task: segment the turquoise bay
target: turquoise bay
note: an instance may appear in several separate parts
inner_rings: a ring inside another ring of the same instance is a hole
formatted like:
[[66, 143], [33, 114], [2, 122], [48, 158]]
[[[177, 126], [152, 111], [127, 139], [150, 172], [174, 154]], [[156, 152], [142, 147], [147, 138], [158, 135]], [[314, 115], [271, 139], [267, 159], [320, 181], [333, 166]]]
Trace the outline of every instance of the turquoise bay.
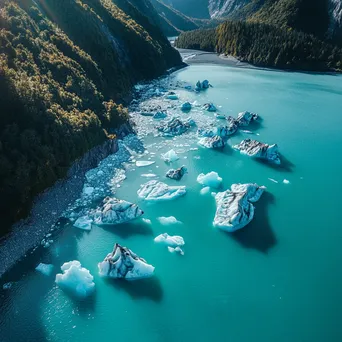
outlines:
[[[156, 123], [145, 117], [136, 117], [138, 136], [149, 153], [140, 158], [155, 160], [156, 164], [140, 168], [131, 163], [126, 172], [127, 179], [122, 182], [115, 196], [139, 204], [152, 225], [139, 221], [105, 229], [94, 226], [90, 232], [81, 231], [68, 224], [61, 230], [51, 247], [27, 257], [6, 276], [6, 280], [15, 282], [11, 289], [0, 293], [0, 341], [110, 341], [120, 339], [142, 341], [272, 341], [314, 342], [342, 340], [342, 285], [341, 260], [342, 226], [340, 208], [342, 157], [342, 84], [340, 76], [280, 72], [203, 64], [190, 66], [171, 75], [170, 83], [183, 82], [194, 85], [198, 80], [209, 79], [214, 87], [198, 95], [181, 88], [171, 88], [180, 95], [180, 102], [170, 102], [169, 114], [193, 118], [200, 127], [223, 124], [212, 115], [197, 108], [188, 114], [181, 113], [179, 107], [182, 102], [215, 103], [220, 113], [234, 116], [245, 110], [256, 112], [262, 117], [261, 125], [252, 127], [253, 135], [241, 132], [231, 138], [228, 144], [233, 145], [246, 138], [253, 138], [266, 143], [276, 143], [287, 161], [283, 168], [275, 168], [241, 155], [227, 146], [222, 153], [198, 147], [195, 132], [171, 139], [154, 136]], [[254, 182], [267, 187], [267, 191], [257, 203], [254, 220], [237, 234], [229, 234], [212, 227], [216, 204], [211, 194], [200, 194], [201, 186], [196, 180], [198, 173], [216, 171], [223, 179], [222, 190], [234, 183]], [[97, 265], [112, 249], [115, 242], [123, 244], [155, 266], [155, 278], [127, 283], [105, 280], [98, 275]], [[169, 202], [147, 203], [136, 197], [140, 184], [149, 181], [140, 174], [153, 173], [169, 185], [177, 183], [164, 177], [170, 167], [159, 156], [172, 148], [181, 156], [171, 167], [185, 165], [189, 171], [179, 184], [187, 186], [187, 196]], [[75, 300], [56, 286], [53, 277], [46, 277], [33, 270], [39, 262], [52, 263], [58, 273], [63, 262], [77, 259], [90, 271], [96, 284], [96, 295], [84, 301]], [[165, 232], [183, 236], [185, 241], [184, 256], [175, 255], [153, 242], [153, 237]], [[165, 226], [158, 222], [157, 217], [173, 215], [183, 224]], [[164, 99], [156, 98], [147, 101], [165, 106]]]

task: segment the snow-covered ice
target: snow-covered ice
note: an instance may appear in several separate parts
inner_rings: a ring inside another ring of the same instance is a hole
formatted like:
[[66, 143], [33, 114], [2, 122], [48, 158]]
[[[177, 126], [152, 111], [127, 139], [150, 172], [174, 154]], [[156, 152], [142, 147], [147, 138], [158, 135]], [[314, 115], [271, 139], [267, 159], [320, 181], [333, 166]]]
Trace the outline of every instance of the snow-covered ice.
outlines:
[[163, 200], [171, 200], [186, 195], [186, 186], [170, 186], [162, 182], [156, 180], [152, 180], [142, 185], [137, 192], [139, 197], [148, 200], [152, 201]]
[[216, 188], [220, 187], [221, 183], [222, 183], [222, 179], [218, 174], [218, 173], [213, 171], [206, 174], [200, 173], [197, 178], [197, 182], [204, 186], [208, 187], [212, 187]]
[[183, 246], [185, 243], [183, 237], [179, 236], [171, 236], [166, 233], [164, 233], [159, 235], [153, 240], [157, 243], [172, 247]]
[[179, 221], [173, 216], [166, 217], [162, 216], [160, 217], [158, 217], [158, 221], [162, 224], [164, 225], [179, 224], [182, 222], [180, 221]]
[[89, 295], [93, 293], [95, 289], [95, 284], [93, 280], [94, 278], [86, 268], [82, 267], [80, 262], [76, 260], [64, 263], [61, 267], [62, 273], [56, 275], [55, 283], [62, 289], [67, 291], [79, 297], [84, 297]]

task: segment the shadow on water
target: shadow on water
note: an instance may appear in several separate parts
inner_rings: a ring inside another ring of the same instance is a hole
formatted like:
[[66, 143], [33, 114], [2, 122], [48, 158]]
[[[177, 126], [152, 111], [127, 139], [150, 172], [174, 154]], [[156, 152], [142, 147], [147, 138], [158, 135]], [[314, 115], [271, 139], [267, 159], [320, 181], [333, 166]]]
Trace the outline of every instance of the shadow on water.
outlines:
[[125, 291], [134, 299], [145, 299], [143, 298], [149, 299], [155, 302], [160, 302], [163, 297], [163, 290], [159, 279], [155, 276], [150, 278], [137, 280], [133, 281], [129, 281], [122, 279], [113, 279], [109, 278], [105, 280], [112, 284], [116, 289]]
[[99, 226], [100, 228], [110, 232], [124, 239], [126, 239], [133, 235], [153, 236], [153, 231], [149, 225], [143, 222], [137, 222], [131, 223], [129, 222], [127, 223], [115, 225], [107, 225]]
[[[17, 263], [12, 269], [5, 273], [1, 279], [0, 288], [0, 338], [1, 342], [9, 342], [14, 341], [18, 342], [35, 341], [43, 342], [47, 341], [46, 333], [43, 318], [44, 313], [42, 306], [54, 285], [55, 278], [55, 274], [60, 272], [60, 267], [65, 261], [78, 260], [77, 245], [77, 235], [73, 229], [66, 230], [64, 226], [58, 233], [58, 236], [52, 237], [56, 241], [49, 249], [39, 248], [32, 254]], [[95, 298], [89, 298], [89, 300], [83, 302], [75, 301], [73, 305], [77, 306], [80, 313], [91, 312], [94, 308], [95, 302]], [[46, 276], [33, 269], [41, 262], [46, 263], [50, 263], [54, 265], [54, 273], [50, 276]], [[12, 282], [13, 284], [11, 288], [7, 290], [2, 290], [2, 285], [7, 282]], [[63, 248], [59, 253], [58, 247]], [[74, 238], [69, 238], [71, 234]]]
[[265, 192], [262, 196], [259, 201], [255, 203], [255, 211], [253, 220], [245, 227], [229, 235], [230, 236], [245, 248], [250, 248], [255, 249], [263, 253], [267, 254], [270, 249], [277, 244], [277, 240], [272, 228], [269, 222], [268, 215], [268, 206], [275, 203], [275, 199], [273, 195], [269, 192]]
[[281, 154], [280, 155], [281, 164], [279, 165], [272, 163], [268, 162], [267, 160], [255, 158], [255, 160], [259, 163], [271, 168], [277, 171], [284, 172], [293, 172], [293, 168], [296, 166], [294, 164]]

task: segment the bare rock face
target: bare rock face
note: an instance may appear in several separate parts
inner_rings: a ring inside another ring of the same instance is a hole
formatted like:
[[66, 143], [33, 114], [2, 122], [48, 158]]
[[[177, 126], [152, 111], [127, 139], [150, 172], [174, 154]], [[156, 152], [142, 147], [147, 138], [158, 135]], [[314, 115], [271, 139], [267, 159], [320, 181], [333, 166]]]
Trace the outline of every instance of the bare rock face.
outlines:
[[127, 201], [118, 199], [116, 198], [106, 197], [103, 202], [103, 206], [98, 208], [95, 212], [94, 217], [94, 223], [98, 225], [112, 225], [124, 223], [135, 219], [143, 215], [144, 212], [135, 204]]
[[258, 201], [266, 188], [263, 186], [259, 186], [256, 184], [248, 183], [246, 184], [233, 184], [230, 190], [225, 190], [227, 191], [217, 193], [215, 197], [217, 208], [213, 224], [217, 227], [228, 232], [233, 232], [246, 226], [254, 218], [254, 205], [251, 203]]
[[246, 139], [242, 141], [241, 140], [240, 144], [233, 146], [233, 148], [240, 151], [240, 153], [245, 154], [251, 157], [260, 158], [269, 161], [278, 165], [281, 163], [280, 156], [277, 144], [270, 145], [254, 140], [250, 139]]
[[154, 267], [146, 262], [143, 258], [141, 258], [129, 249], [127, 247], [123, 247], [117, 243], [114, 246], [113, 252], [109, 253], [104, 260], [98, 264], [99, 272], [100, 275], [109, 277], [113, 278], [131, 280], [136, 280], [153, 276], [154, 271]]

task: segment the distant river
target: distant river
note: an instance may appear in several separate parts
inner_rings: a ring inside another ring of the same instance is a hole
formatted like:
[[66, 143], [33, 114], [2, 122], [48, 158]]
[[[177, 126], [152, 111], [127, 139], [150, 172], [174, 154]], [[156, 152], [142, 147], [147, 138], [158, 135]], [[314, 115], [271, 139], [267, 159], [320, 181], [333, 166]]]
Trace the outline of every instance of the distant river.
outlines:
[[[139, 220], [117, 227], [102, 228], [94, 226], [90, 232], [80, 231], [67, 222], [48, 249], [39, 250], [19, 263], [3, 280], [14, 282], [10, 290], [0, 291], [0, 342], [36, 341], [81, 342], [106, 341], [187, 342], [191, 341], [272, 342], [342, 342], [342, 204], [342, 76], [281, 72], [198, 64], [177, 72], [156, 87], [167, 85], [180, 96], [180, 101], [166, 101], [161, 96], [146, 100], [141, 106], [152, 104], [168, 110], [169, 115], [191, 116], [200, 128], [223, 123], [197, 106], [187, 115], [179, 110], [181, 102], [188, 101], [200, 105], [210, 101], [218, 107], [220, 113], [234, 116], [245, 110], [256, 112], [263, 118], [260, 125], [246, 128], [255, 134], [240, 132], [230, 139], [229, 144], [233, 145], [246, 138], [252, 138], [268, 143], [277, 143], [286, 161], [282, 168], [276, 168], [241, 155], [227, 146], [222, 152], [199, 148], [195, 130], [173, 139], [157, 137], [153, 119], [135, 114], [139, 138], [147, 151], [143, 156], [135, 153], [125, 167], [127, 178], [119, 184], [116, 196], [136, 203], [145, 211], [144, 217], [151, 220], [151, 225]], [[232, 183], [254, 182], [267, 187], [267, 191], [256, 204], [254, 221], [236, 234], [229, 234], [212, 227], [216, 203], [210, 193], [200, 194], [201, 186], [196, 180], [198, 173], [216, 171], [223, 179], [222, 189], [228, 189]], [[115, 242], [123, 244], [155, 266], [155, 278], [129, 283], [107, 281], [98, 275], [97, 265], [112, 249]], [[39, 262], [52, 263], [56, 274], [63, 262], [78, 259], [95, 277], [96, 295], [82, 302], [67, 295], [54, 284], [54, 276], [46, 277], [33, 269]], [[168, 202], [147, 203], [137, 197], [139, 185], [150, 180], [140, 175], [153, 172], [161, 180], [169, 184], [187, 185], [187, 196]], [[170, 167], [159, 156], [173, 147], [180, 157], [171, 167], [186, 165], [189, 173], [178, 183], [164, 177]], [[184, 256], [169, 253], [167, 249], [154, 243], [153, 238], [163, 232], [184, 237]], [[183, 86], [208, 78], [213, 87], [199, 94], [186, 90]], [[164, 226], [156, 218], [173, 215], [183, 223]], [[156, 161], [152, 166], [136, 167], [133, 159]]]

